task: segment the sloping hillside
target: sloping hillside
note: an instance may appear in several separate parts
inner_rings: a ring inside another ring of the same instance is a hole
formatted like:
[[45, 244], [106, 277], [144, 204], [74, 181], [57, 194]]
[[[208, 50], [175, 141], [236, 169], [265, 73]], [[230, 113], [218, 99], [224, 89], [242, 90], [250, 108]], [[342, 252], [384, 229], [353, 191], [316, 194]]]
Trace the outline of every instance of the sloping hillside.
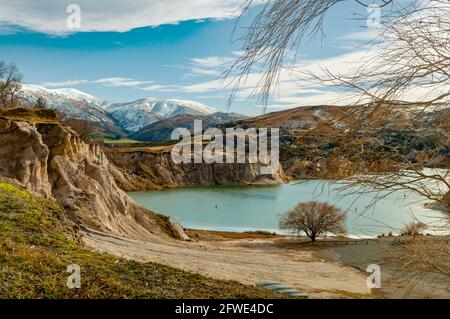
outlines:
[[238, 121], [246, 118], [245, 116], [235, 113], [229, 113], [217, 112], [209, 115], [193, 115], [187, 114], [179, 115], [166, 119], [161, 120], [145, 127], [130, 136], [130, 138], [140, 141], [153, 142], [163, 142], [170, 141], [173, 130], [177, 128], [185, 128], [191, 131], [193, 131], [194, 120], [202, 120], [203, 130], [221, 124]]
[[[64, 208], [53, 201], [37, 197], [10, 184], [0, 182], [0, 298], [204, 298], [279, 298], [284, 296], [269, 291], [229, 281], [215, 280], [155, 263], [142, 263], [123, 259], [107, 254], [98, 254], [88, 251], [65, 235], [66, 226], [61, 219]], [[69, 289], [66, 284], [69, 275], [66, 271], [69, 264], [77, 264], [81, 270], [81, 289]]]
[[[280, 160], [286, 173], [295, 178], [313, 178], [336, 179], [348, 177], [358, 173], [371, 172], [385, 172], [393, 169], [394, 161], [386, 155], [385, 149], [394, 150], [403, 156], [412, 163], [417, 163], [424, 166], [446, 168], [450, 167], [450, 147], [448, 119], [450, 112], [450, 108], [440, 107], [436, 109], [428, 109], [424, 112], [422, 107], [408, 107], [400, 106], [393, 108], [380, 108], [369, 123], [360, 123], [361, 114], [369, 113], [362, 105], [357, 110], [362, 113], [356, 117], [352, 115], [356, 108], [324, 105], [322, 106], [306, 106], [271, 113], [239, 121], [228, 125], [245, 128], [257, 127], [264, 128], [280, 128]], [[350, 148], [345, 134], [352, 128], [358, 128], [356, 135], [368, 137], [363, 141], [364, 145], [355, 150]]]

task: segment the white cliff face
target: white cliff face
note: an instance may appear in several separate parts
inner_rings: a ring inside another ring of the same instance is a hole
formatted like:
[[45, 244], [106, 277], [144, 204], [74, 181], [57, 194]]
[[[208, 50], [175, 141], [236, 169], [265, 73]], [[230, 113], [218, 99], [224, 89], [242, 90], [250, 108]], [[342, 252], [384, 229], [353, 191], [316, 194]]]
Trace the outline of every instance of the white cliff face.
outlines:
[[138, 191], [148, 189], [157, 189], [163, 187], [175, 187], [197, 185], [233, 185], [254, 184], [269, 185], [282, 184], [290, 180], [285, 174], [281, 165], [277, 171], [269, 175], [262, 175], [261, 172], [262, 163], [188, 163], [178, 164], [174, 163], [171, 157], [171, 148], [168, 147], [163, 151], [152, 152], [148, 149], [134, 149], [104, 148], [109, 161], [114, 164], [118, 171], [112, 171], [116, 181], [121, 188], [130, 191]]
[[186, 235], [174, 226], [167, 217], [153, 213], [134, 203], [123, 190], [118, 187], [111, 172], [118, 173], [116, 168], [109, 161], [99, 145], [93, 144], [85, 144], [73, 130], [58, 123], [35, 123], [28, 121], [0, 117], [0, 179], [22, 187], [38, 195], [48, 198], [53, 197], [64, 209], [65, 218], [78, 225], [129, 238], [155, 241], [172, 237], [185, 239]]
[[115, 120], [118, 125], [129, 132], [135, 132], [148, 125], [159, 121], [165, 119], [184, 114], [193, 115], [206, 115], [214, 113], [214, 109], [199, 103], [191, 101], [185, 101], [172, 99], [168, 100], [148, 99], [141, 99], [133, 102], [116, 104], [110, 106], [106, 108], [108, 112]]
[[37, 132], [36, 128], [28, 122], [24, 121], [15, 121], [0, 117], [0, 179], [8, 182], [12, 182], [39, 195], [47, 198], [51, 197], [51, 185], [48, 179], [47, 168], [47, 159], [49, 155], [49, 148], [43, 143], [41, 135]]

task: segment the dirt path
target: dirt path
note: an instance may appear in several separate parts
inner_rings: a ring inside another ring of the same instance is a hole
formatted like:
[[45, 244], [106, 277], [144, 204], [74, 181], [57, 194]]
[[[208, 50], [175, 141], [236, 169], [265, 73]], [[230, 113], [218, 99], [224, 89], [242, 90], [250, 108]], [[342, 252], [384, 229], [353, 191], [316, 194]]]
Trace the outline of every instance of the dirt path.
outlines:
[[217, 242], [211, 241], [189, 242], [171, 241], [163, 243], [151, 243], [125, 239], [94, 231], [89, 231], [83, 233], [83, 240], [88, 247], [100, 252], [107, 252], [118, 256], [141, 261], [150, 261], [157, 262], [210, 277], [219, 279], [234, 280], [246, 284], [253, 285], [262, 280], [271, 280], [281, 282], [305, 292], [314, 298], [327, 297], [356, 297], [369, 294], [369, 290], [366, 286], [366, 276], [359, 270], [333, 262], [323, 260], [314, 256], [312, 252], [287, 249], [274, 244], [274, 239], [248, 239], [230, 240]]

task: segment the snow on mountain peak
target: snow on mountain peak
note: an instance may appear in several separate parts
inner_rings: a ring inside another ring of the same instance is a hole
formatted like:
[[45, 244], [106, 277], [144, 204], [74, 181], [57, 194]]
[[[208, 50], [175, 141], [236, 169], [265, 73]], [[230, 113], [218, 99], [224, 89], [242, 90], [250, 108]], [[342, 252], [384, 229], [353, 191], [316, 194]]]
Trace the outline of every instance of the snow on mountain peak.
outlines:
[[39, 85], [23, 84], [19, 94], [23, 100], [29, 103], [34, 104], [40, 96], [45, 100], [48, 107], [64, 113], [72, 117], [84, 119], [99, 122], [113, 122], [106, 113], [106, 112], [103, 108], [111, 103], [78, 90], [65, 88], [63, 89], [48, 89]]
[[194, 115], [207, 115], [215, 112], [216, 111], [212, 108], [197, 102], [174, 99], [167, 99], [161, 100], [153, 98], [146, 99], [141, 99], [131, 102], [114, 104], [108, 107], [107, 110], [120, 126], [128, 131], [135, 132], [148, 125], [161, 120], [183, 114]]
[[70, 98], [77, 100], [95, 101], [101, 104], [107, 103], [104, 101], [91, 95], [76, 89], [70, 88], [48, 89], [40, 85], [24, 84], [22, 86], [21, 93], [31, 95], [36, 95], [40, 94], [46, 96], [57, 96], [61, 97]]
[[113, 124], [129, 132], [135, 132], [148, 125], [158, 121], [179, 115], [207, 115], [216, 112], [213, 108], [194, 101], [174, 99], [166, 99], [146, 98], [124, 103], [117, 103], [113, 104], [76, 89], [70, 88], [48, 89], [39, 85], [23, 84], [19, 93], [26, 102], [34, 104], [40, 96], [46, 101], [48, 107], [66, 114], [71, 117], [84, 119], [93, 121]]

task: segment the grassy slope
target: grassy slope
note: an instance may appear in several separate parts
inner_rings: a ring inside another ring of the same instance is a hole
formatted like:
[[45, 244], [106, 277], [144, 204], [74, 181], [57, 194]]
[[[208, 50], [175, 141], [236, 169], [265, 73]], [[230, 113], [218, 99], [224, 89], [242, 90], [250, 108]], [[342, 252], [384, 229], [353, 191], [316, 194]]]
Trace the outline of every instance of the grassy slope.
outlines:
[[9, 118], [19, 120], [24, 120], [31, 121], [37, 123], [58, 123], [59, 119], [57, 114], [54, 110], [48, 109], [32, 109], [21, 107], [15, 108], [10, 109], [6, 108], [0, 108], [0, 115]]
[[[154, 263], [140, 263], [122, 259], [106, 254], [97, 254], [86, 250], [82, 246], [67, 238], [62, 231], [63, 227], [59, 219], [62, 208], [54, 202], [36, 197], [7, 183], [0, 183], [0, 298], [219, 298], [265, 298], [282, 296], [271, 292], [233, 282], [216, 280]], [[73, 262], [81, 266], [81, 289], [70, 289], [66, 286], [67, 266]]]

